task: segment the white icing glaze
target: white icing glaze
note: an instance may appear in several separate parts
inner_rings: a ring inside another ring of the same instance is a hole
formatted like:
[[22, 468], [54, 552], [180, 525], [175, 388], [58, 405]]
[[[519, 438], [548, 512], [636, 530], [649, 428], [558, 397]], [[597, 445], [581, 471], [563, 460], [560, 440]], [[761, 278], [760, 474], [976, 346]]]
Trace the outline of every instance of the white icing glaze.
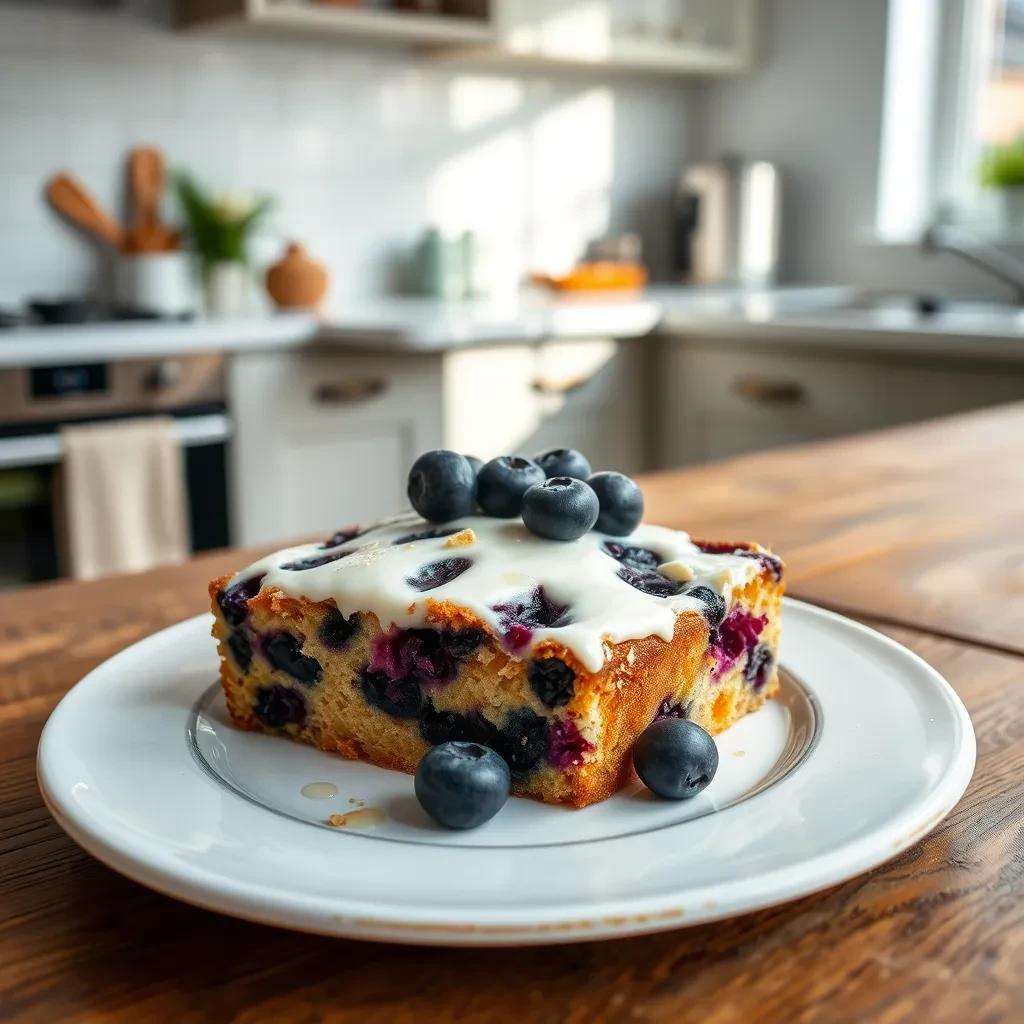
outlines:
[[[546, 639], [555, 639], [573, 652], [588, 671], [598, 671], [607, 658], [606, 640], [613, 643], [653, 636], [671, 640], [678, 610], [702, 610], [701, 600], [682, 594], [666, 598], [647, 595], [617, 577], [620, 564], [600, 549], [605, 541], [653, 549], [664, 559], [658, 570], [670, 578], [710, 587], [730, 601], [732, 590], [743, 587], [759, 570], [758, 560], [731, 554], [711, 554], [700, 551], [683, 532], [643, 523], [627, 538], [612, 538], [594, 531], [573, 542], [548, 541], [529, 532], [520, 520], [467, 515], [445, 527], [468, 527], [476, 534], [473, 544], [447, 547], [447, 536], [397, 545], [392, 542], [401, 536], [436, 528], [412, 512], [386, 520], [350, 541], [327, 550], [315, 544], [284, 549], [254, 563], [235, 576], [232, 583], [264, 573], [263, 587], [275, 587], [291, 596], [316, 601], [333, 599], [344, 616], [363, 611], [374, 612], [383, 624], [407, 628], [425, 625], [428, 599], [446, 600], [471, 612], [501, 634], [500, 615], [492, 608], [541, 586], [549, 600], [568, 607], [568, 625], [534, 629], [530, 647]], [[422, 593], [405, 582], [424, 565], [448, 558], [471, 558], [473, 565], [452, 581]], [[310, 569], [290, 570], [282, 567], [293, 560], [352, 550], [346, 557]], [[527, 658], [529, 647], [516, 653]]]

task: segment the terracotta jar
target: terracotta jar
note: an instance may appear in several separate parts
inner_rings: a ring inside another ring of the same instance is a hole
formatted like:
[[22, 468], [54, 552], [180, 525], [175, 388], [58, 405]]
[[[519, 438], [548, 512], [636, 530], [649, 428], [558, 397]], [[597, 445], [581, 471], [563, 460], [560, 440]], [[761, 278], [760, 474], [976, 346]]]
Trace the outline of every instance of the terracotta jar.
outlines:
[[324, 266], [310, 257], [305, 248], [297, 243], [290, 243], [282, 259], [269, 268], [266, 275], [266, 289], [276, 305], [282, 308], [315, 308], [325, 296], [328, 285], [328, 273]]

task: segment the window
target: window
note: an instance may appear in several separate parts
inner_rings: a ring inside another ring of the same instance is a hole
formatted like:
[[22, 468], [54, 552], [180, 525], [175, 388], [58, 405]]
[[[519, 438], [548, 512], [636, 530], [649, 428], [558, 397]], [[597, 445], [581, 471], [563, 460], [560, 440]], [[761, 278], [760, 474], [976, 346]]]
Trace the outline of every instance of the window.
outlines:
[[952, 220], [992, 234], [1000, 230], [993, 196], [979, 184], [979, 166], [986, 149], [1024, 136], [1024, 0], [890, 0], [877, 227], [884, 240], [908, 241], [935, 219]]

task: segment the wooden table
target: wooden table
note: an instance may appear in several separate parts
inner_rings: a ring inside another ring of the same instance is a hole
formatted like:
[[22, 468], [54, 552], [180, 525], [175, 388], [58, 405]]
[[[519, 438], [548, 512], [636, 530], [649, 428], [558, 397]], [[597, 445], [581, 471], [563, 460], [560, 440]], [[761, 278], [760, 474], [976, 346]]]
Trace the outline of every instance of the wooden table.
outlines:
[[[0, 1021], [360, 1021], [598, 1022], [699, 1020], [704, 1024], [759, 1021], [1013, 1022], [1024, 1020], [1024, 655], [1020, 626], [1024, 621], [1024, 407], [1015, 407], [851, 440], [788, 450], [660, 476], [647, 482], [650, 518], [686, 526], [699, 533], [771, 540], [791, 563], [791, 592], [849, 611], [914, 649], [946, 675], [968, 705], [980, 741], [978, 767], [964, 800], [936, 831], [889, 864], [827, 892], [731, 921], [629, 940], [521, 950], [430, 950], [331, 940], [252, 925], [182, 905], [123, 879], [79, 851], [47, 816], [34, 783], [34, 751], [42, 725], [57, 700], [84, 672], [123, 646], [203, 608], [205, 580], [240, 563], [239, 553], [217, 554], [177, 568], [92, 584], [55, 584], [0, 598]], [[879, 784], [885, 766], [871, 766], [865, 784]]]

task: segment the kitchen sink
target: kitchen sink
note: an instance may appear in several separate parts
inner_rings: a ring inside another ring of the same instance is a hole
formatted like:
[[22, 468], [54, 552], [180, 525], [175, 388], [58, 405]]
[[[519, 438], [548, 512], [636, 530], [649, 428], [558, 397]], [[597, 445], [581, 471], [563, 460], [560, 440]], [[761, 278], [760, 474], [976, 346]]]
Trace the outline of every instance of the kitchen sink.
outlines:
[[940, 299], [933, 296], [904, 293], [881, 293], [863, 292], [834, 305], [804, 310], [791, 310], [784, 314], [785, 319], [794, 322], [807, 322], [855, 330], [912, 330], [930, 332], [969, 334], [973, 333], [1024, 334], [1024, 307], [1011, 304]]

